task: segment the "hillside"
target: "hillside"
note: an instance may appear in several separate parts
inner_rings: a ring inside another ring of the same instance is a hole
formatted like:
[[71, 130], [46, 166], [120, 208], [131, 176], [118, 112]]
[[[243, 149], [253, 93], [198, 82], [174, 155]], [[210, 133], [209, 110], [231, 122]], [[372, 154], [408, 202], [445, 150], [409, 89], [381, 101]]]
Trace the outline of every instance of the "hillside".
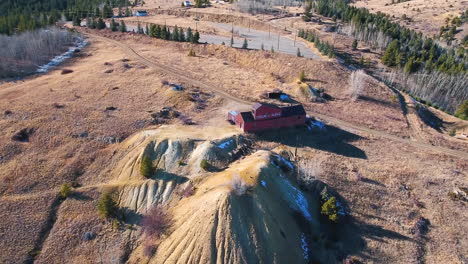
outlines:
[[[465, 1], [453, 0], [448, 0], [444, 1], [438, 0], [421, 0], [399, 1], [394, 1], [388, 0], [384, 1], [376, 0], [367, 0], [363, 1], [359, 0], [355, 2], [355, 6], [367, 8], [372, 12], [382, 12], [396, 18], [394, 20], [407, 27], [424, 33], [429, 36], [438, 35], [441, 27], [445, 25], [447, 18], [453, 19], [455, 17], [459, 17], [461, 13], [467, 9], [467, 4]], [[465, 22], [459, 29], [461, 32], [456, 35], [456, 39], [463, 39], [464, 36], [468, 34], [468, 26]], [[401, 17], [404, 15], [412, 21], [407, 21]], [[400, 2], [398, 3], [391, 3], [393, 2]]]
[[[225, 44], [200, 44], [156, 38], [137, 33], [74, 27], [89, 43], [73, 53], [73, 57], [47, 72], [0, 83], [0, 187], [0, 210], [5, 213], [0, 221], [0, 263], [344, 263], [464, 263], [468, 254], [466, 219], [468, 215], [466, 208], [468, 181], [468, 122], [416, 101], [404, 92], [394, 89], [373, 75], [374, 67], [363, 70], [358, 95], [352, 82], [357, 70], [338, 58], [321, 54], [316, 44], [293, 36], [296, 29], [316, 30], [322, 40], [335, 44], [337, 53], [349, 52], [354, 59], [364, 55], [376, 66], [380, 55], [362, 43], [353, 51], [351, 37], [321, 30], [334, 21], [321, 17], [322, 22], [306, 22], [300, 17], [290, 15], [269, 21], [274, 15], [251, 15], [230, 10], [231, 4], [217, 4], [207, 8], [183, 8], [165, 5], [158, 12], [171, 14], [152, 14], [140, 20], [166, 24], [198, 27], [202, 33], [213, 32], [212, 38], [229, 36], [229, 24], [251, 32], [231, 32], [238, 40], [247, 39], [248, 48], [233, 48]], [[308, 125], [247, 134], [226, 120], [230, 110], [249, 111], [257, 101], [284, 105], [302, 104], [310, 120]], [[318, 57], [310, 58], [288, 54], [280, 48], [289, 44], [296, 49], [300, 44]], [[271, 37], [277, 46], [263, 50], [253, 44]], [[288, 96], [283, 101], [265, 96], [274, 90]], [[148, 8], [156, 8], [163, 1], [148, 1]], [[124, 18], [130, 31], [134, 25], [131, 18]]]

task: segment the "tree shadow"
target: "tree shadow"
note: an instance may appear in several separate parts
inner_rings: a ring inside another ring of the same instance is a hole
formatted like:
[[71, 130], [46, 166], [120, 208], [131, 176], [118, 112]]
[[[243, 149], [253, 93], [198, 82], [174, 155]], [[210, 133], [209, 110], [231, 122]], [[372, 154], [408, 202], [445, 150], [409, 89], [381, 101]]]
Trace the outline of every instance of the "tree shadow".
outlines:
[[72, 192], [69, 197], [69, 198], [82, 201], [88, 201], [93, 200], [93, 198], [80, 192]]
[[286, 128], [278, 130], [274, 130], [264, 131], [256, 133], [256, 136], [258, 140], [280, 143], [292, 147], [309, 147], [329, 152], [348, 157], [367, 159], [367, 156], [364, 151], [348, 143], [358, 140], [363, 139], [361, 136], [354, 134], [336, 127], [327, 125], [325, 131], [319, 132], [312, 132], [305, 127], [293, 128]]
[[365, 96], [361, 95], [360, 97], [359, 95], [359, 99], [369, 102], [379, 104], [384, 106], [393, 107], [395, 108], [395, 105], [390, 102], [385, 101], [378, 99], [367, 96]]
[[122, 221], [123, 222], [132, 225], [138, 225], [143, 217], [143, 215], [139, 213], [134, 210], [127, 207], [123, 207], [119, 209], [120, 218]]
[[189, 180], [187, 177], [182, 176], [172, 173], [166, 171], [161, 169], [157, 169], [152, 178], [152, 179], [157, 180], [169, 181], [173, 181], [179, 184], [184, 183]]

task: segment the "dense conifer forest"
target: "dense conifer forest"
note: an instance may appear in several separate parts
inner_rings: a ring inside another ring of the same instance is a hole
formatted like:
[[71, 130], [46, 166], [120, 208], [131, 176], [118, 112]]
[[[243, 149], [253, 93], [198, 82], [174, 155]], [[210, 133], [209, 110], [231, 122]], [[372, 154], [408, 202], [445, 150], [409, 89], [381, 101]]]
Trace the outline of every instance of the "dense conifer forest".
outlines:
[[2, 0], [0, 3], [0, 34], [10, 35], [32, 30], [54, 24], [57, 21], [62, 18], [70, 21], [77, 18], [85, 18], [89, 16], [98, 17], [105, 17], [107, 18], [112, 16], [112, 8], [119, 7], [122, 11], [122, 15], [129, 14], [128, 7], [136, 5], [140, 0], [134, 0], [130, 1], [126, 0], [39, 0]]

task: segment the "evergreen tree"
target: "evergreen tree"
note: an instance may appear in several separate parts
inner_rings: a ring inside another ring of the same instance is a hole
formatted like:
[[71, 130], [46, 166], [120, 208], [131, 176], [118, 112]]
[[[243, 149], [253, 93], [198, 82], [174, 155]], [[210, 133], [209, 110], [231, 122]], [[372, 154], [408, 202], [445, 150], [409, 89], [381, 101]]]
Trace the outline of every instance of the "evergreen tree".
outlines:
[[145, 30], [145, 34], [148, 35], [149, 35], [149, 31], [148, 24], [146, 24]]
[[246, 38], [244, 38], [244, 43], [243, 41], [242, 49], [248, 49], [248, 43]]
[[187, 34], [186, 41], [188, 42], [192, 42], [193, 40], [193, 33], [191, 28], [189, 27], [187, 30]]
[[131, 15], [130, 9], [127, 7], [125, 11], [125, 15], [126, 17], [130, 17]]
[[161, 39], [162, 37], [162, 31], [160, 25], [156, 25], [155, 30], [155, 37]]
[[297, 57], [302, 57], [302, 55], [299, 48], [297, 48], [297, 54], [296, 52]]
[[146, 178], [150, 178], [153, 174], [154, 173], [154, 169], [153, 165], [151, 161], [147, 155], [144, 155], [141, 162], [140, 169], [140, 174]]
[[180, 27], [179, 34], [179, 41], [181, 42], [185, 42], [186, 40], [184, 30], [181, 28]]
[[198, 44], [199, 43], [200, 35], [198, 31], [197, 30], [194, 34], [192, 41], [192, 43]]
[[118, 22], [117, 24], [113, 18], [110, 23], [110, 28], [113, 32], [118, 31]]
[[386, 65], [391, 67], [392, 66], [396, 66], [397, 64], [397, 57], [399, 53], [399, 44], [398, 40], [393, 40], [386, 50], [382, 58], [382, 62]]
[[101, 196], [99, 200], [97, 208], [98, 208], [99, 213], [102, 217], [107, 218], [116, 217], [118, 212], [118, 206], [116, 201], [115, 200], [113, 193], [109, 191], [105, 191]]
[[81, 26], [81, 19], [78, 18], [78, 16], [75, 16], [73, 19], [73, 26]]
[[356, 50], [358, 46], [358, 42], [355, 38], [352, 44], [352, 49], [355, 50]]
[[231, 38], [230, 43], [230, 47], [233, 47], [234, 43], [234, 39], [232, 35]]
[[149, 32], [149, 36], [152, 37], [156, 37], [156, 25], [152, 24], [150, 26]]
[[171, 40], [175, 41], [179, 41], [179, 30], [177, 26], [176, 25], [171, 36]]
[[127, 30], [125, 22], [122, 20], [120, 23], [119, 31], [120, 30], [122, 32], [127, 32]]
[[97, 24], [97, 29], [102, 30], [100, 29], [105, 29], [106, 27], [106, 25], [102, 18], [99, 18]]

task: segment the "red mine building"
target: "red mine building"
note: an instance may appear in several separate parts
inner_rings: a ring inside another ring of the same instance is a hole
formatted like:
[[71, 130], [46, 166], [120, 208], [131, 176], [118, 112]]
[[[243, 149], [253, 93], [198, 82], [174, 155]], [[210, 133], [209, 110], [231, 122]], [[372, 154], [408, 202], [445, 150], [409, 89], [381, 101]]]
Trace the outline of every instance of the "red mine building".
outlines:
[[252, 132], [270, 129], [276, 129], [280, 128], [304, 125], [306, 121], [306, 113], [302, 105], [297, 105], [281, 107], [272, 104], [256, 103], [252, 108], [252, 110], [247, 112], [231, 111], [228, 114], [228, 119], [234, 123], [246, 132]]

